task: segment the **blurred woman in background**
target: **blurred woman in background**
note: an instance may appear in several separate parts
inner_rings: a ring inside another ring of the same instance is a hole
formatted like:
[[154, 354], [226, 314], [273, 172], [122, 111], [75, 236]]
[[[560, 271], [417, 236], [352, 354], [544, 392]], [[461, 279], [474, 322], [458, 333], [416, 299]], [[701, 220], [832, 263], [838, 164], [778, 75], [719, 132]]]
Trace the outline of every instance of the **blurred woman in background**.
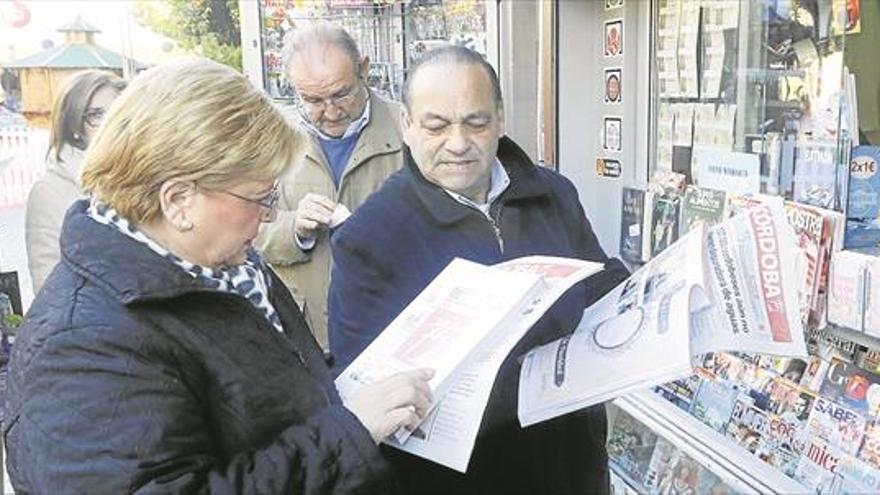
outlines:
[[38, 292], [48, 275], [60, 259], [59, 238], [64, 214], [74, 201], [83, 197], [79, 181], [79, 174], [85, 150], [111, 104], [125, 87], [125, 81], [112, 73], [95, 70], [90, 70], [73, 75], [66, 82], [52, 109], [49, 148], [47, 154], [47, 170], [45, 175], [33, 185], [28, 197], [26, 213], [26, 249], [34, 293]]

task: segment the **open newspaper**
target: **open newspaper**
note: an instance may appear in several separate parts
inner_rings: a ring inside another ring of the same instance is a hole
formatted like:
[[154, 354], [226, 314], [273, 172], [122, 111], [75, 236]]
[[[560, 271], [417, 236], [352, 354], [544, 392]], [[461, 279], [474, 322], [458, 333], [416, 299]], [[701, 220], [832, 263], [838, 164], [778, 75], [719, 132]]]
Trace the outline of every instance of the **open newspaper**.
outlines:
[[526, 355], [520, 374], [518, 415], [522, 425], [527, 426], [643, 388], [692, 374], [692, 356], [715, 351], [738, 351], [797, 356], [807, 356], [798, 297], [799, 286], [794, 257], [796, 241], [783, 209], [778, 203], [750, 207], [733, 218], [711, 228], [699, 227], [678, 241], [585, 311], [581, 321], [574, 333], [552, 343], [533, 349]]
[[521, 338], [568, 288], [603, 268], [602, 264], [575, 259], [530, 255], [490, 267], [462, 259], [454, 259], [335, 380], [341, 396], [346, 397], [361, 387], [398, 372], [419, 368], [430, 368], [436, 371], [430, 383], [434, 398], [434, 408], [411, 436], [403, 429], [387, 442], [395, 447], [429, 459], [462, 472], [466, 470], [493, 384], [503, 361]]

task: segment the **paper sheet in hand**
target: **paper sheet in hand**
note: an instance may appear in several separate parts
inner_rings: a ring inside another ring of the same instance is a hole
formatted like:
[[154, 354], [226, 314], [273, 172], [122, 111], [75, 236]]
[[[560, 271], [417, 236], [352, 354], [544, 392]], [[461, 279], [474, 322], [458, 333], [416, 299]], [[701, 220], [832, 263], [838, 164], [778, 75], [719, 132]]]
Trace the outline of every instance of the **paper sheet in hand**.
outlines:
[[421, 367], [433, 368], [437, 371], [430, 383], [437, 406], [413, 436], [401, 435], [388, 441], [390, 445], [464, 472], [467, 466], [493, 383], [503, 360], [520, 339], [563, 293], [577, 282], [602, 269], [602, 264], [573, 259], [537, 256], [514, 259], [491, 268], [457, 258], [435, 279], [337, 379], [336, 385], [344, 397], [361, 387], [399, 371]]
[[330, 217], [329, 221], [328, 226], [332, 229], [337, 227], [343, 223], [351, 216], [351, 212], [345, 205], [341, 203], [337, 203], [335, 208]]
[[460, 363], [468, 358], [486, 337], [537, 284], [541, 278], [532, 274], [504, 272], [462, 259], [454, 259], [416, 298], [342, 373], [336, 380], [337, 389], [344, 398], [361, 387], [375, 382], [396, 373], [417, 368], [431, 368], [436, 373], [430, 382], [435, 398], [442, 397]]

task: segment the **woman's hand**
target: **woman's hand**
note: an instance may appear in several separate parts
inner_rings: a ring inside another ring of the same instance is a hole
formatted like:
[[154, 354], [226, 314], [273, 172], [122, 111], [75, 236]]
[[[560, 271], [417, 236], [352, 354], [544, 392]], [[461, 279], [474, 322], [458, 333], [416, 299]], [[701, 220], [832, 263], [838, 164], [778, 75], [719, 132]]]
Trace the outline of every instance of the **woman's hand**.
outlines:
[[428, 382], [434, 374], [433, 370], [425, 369], [419, 369], [395, 374], [361, 389], [356, 393], [344, 400], [344, 404], [362, 423], [377, 444], [402, 427], [413, 430], [427, 413], [432, 400], [432, 396]]

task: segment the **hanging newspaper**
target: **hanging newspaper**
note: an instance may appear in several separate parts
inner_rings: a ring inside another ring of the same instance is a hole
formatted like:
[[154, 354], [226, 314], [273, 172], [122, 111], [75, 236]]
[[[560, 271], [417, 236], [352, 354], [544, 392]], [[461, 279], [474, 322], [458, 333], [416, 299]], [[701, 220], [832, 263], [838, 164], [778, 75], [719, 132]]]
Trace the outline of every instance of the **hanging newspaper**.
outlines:
[[794, 262], [795, 238], [784, 211], [778, 204], [756, 205], [729, 220], [710, 228], [700, 226], [681, 239], [584, 312], [584, 316], [573, 334], [530, 351], [523, 362], [520, 378], [518, 415], [522, 425], [526, 426], [617, 397], [631, 391], [663, 383], [692, 373], [691, 356], [718, 351], [738, 351], [797, 356], [806, 356]]
[[513, 347], [563, 293], [575, 284], [602, 269], [603, 264], [574, 259], [531, 255], [493, 266], [487, 266], [461, 259], [454, 259], [336, 379], [336, 387], [344, 398], [359, 388], [395, 373], [416, 368], [430, 368], [436, 371], [430, 383], [435, 402], [433, 410], [412, 435], [401, 429], [388, 444], [460, 471], [465, 472], [498, 370]]

